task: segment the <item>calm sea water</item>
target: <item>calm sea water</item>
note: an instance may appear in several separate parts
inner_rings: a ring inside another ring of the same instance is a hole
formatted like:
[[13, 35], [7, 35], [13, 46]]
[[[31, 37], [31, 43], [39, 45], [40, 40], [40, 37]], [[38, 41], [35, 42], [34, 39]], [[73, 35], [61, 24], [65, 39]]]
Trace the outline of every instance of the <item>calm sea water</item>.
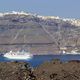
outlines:
[[33, 58], [29, 60], [14, 60], [5, 58], [1, 56], [0, 57], [0, 62], [4, 62], [13, 61], [18, 61], [29, 62], [29, 64], [33, 67], [39, 66], [41, 64], [46, 61], [49, 61], [53, 59], [59, 59], [64, 62], [64, 61], [75, 60], [80, 60], [80, 55], [35, 55], [37, 56], [33, 56]]

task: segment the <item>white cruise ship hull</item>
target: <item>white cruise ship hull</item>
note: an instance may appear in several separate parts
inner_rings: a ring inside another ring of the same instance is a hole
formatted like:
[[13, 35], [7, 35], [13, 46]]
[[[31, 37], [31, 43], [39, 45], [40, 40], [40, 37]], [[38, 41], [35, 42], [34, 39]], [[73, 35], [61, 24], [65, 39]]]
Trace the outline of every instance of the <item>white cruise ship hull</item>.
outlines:
[[5, 58], [12, 59], [18, 59], [22, 60], [27, 59], [31, 59], [33, 57], [29, 55], [25, 56], [21, 56], [23, 55], [19, 56], [21, 55], [17, 56], [7, 55], [4, 55]]

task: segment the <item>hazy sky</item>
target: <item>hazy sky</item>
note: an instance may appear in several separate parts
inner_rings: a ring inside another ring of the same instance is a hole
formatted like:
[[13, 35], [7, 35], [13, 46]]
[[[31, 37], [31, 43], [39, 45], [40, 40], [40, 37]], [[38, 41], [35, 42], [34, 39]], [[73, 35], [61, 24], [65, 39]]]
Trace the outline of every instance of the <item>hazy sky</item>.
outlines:
[[0, 12], [3, 12], [10, 11], [8, 12], [13, 11], [23, 11], [28, 12], [37, 13], [41, 15], [50, 15], [64, 17], [65, 17], [80, 18], [80, 0], [0, 0]]

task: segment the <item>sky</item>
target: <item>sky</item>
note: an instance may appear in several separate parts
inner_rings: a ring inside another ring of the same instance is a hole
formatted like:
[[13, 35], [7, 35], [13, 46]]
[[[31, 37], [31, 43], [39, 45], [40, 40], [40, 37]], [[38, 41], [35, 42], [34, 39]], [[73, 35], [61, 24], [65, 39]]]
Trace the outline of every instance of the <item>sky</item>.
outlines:
[[0, 0], [0, 12], [4, 12], [19, 11], [23, 11], [32, 13], [36, 13], [40, 15], [51, 16], [59, 16], [65, 18], [80, 18], [80, 0]]

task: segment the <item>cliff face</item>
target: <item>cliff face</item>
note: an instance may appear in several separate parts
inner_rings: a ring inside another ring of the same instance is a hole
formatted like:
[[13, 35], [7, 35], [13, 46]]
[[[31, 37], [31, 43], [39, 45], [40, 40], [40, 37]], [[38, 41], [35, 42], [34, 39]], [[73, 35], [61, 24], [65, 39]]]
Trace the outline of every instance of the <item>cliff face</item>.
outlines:
[[75, 60], [67, 62], [64, 62], [64, 63], [57, 59], [53, 60], [49, 62], [46, 62], [35, 68], [30, 67], [28, 63], [20, 62], [0, 62], [0, 79], [3, 80], [80, 80], [80, 61]]
[[[0, 17], [0, 45], [1, 43], [0, 48], [2, 50], [18, 49], [21, 48], [23, 43], [26, 43], [25, 48], [30, 47], [30, 51], [34, 53], [48, 53], [48, 52], [52, 53], [57, 51], [61, 48], [59, 47], [68, 47], [72, 48], [77, 47], [79, 50], [80, 40], [80, 24], [79, 26], [80, 21], [79, 20], [71, 19], [64, 19], [57, 17], [48, 17], [50, 16], [46, 17], [37, 15], [29, 14], [21, 12], [22, 13], [13, 12], [15, 13], [6, 13], [2, 14], [1, 12]], [[17, 44], [15, 45], [1, 45], [3, 44]]]

